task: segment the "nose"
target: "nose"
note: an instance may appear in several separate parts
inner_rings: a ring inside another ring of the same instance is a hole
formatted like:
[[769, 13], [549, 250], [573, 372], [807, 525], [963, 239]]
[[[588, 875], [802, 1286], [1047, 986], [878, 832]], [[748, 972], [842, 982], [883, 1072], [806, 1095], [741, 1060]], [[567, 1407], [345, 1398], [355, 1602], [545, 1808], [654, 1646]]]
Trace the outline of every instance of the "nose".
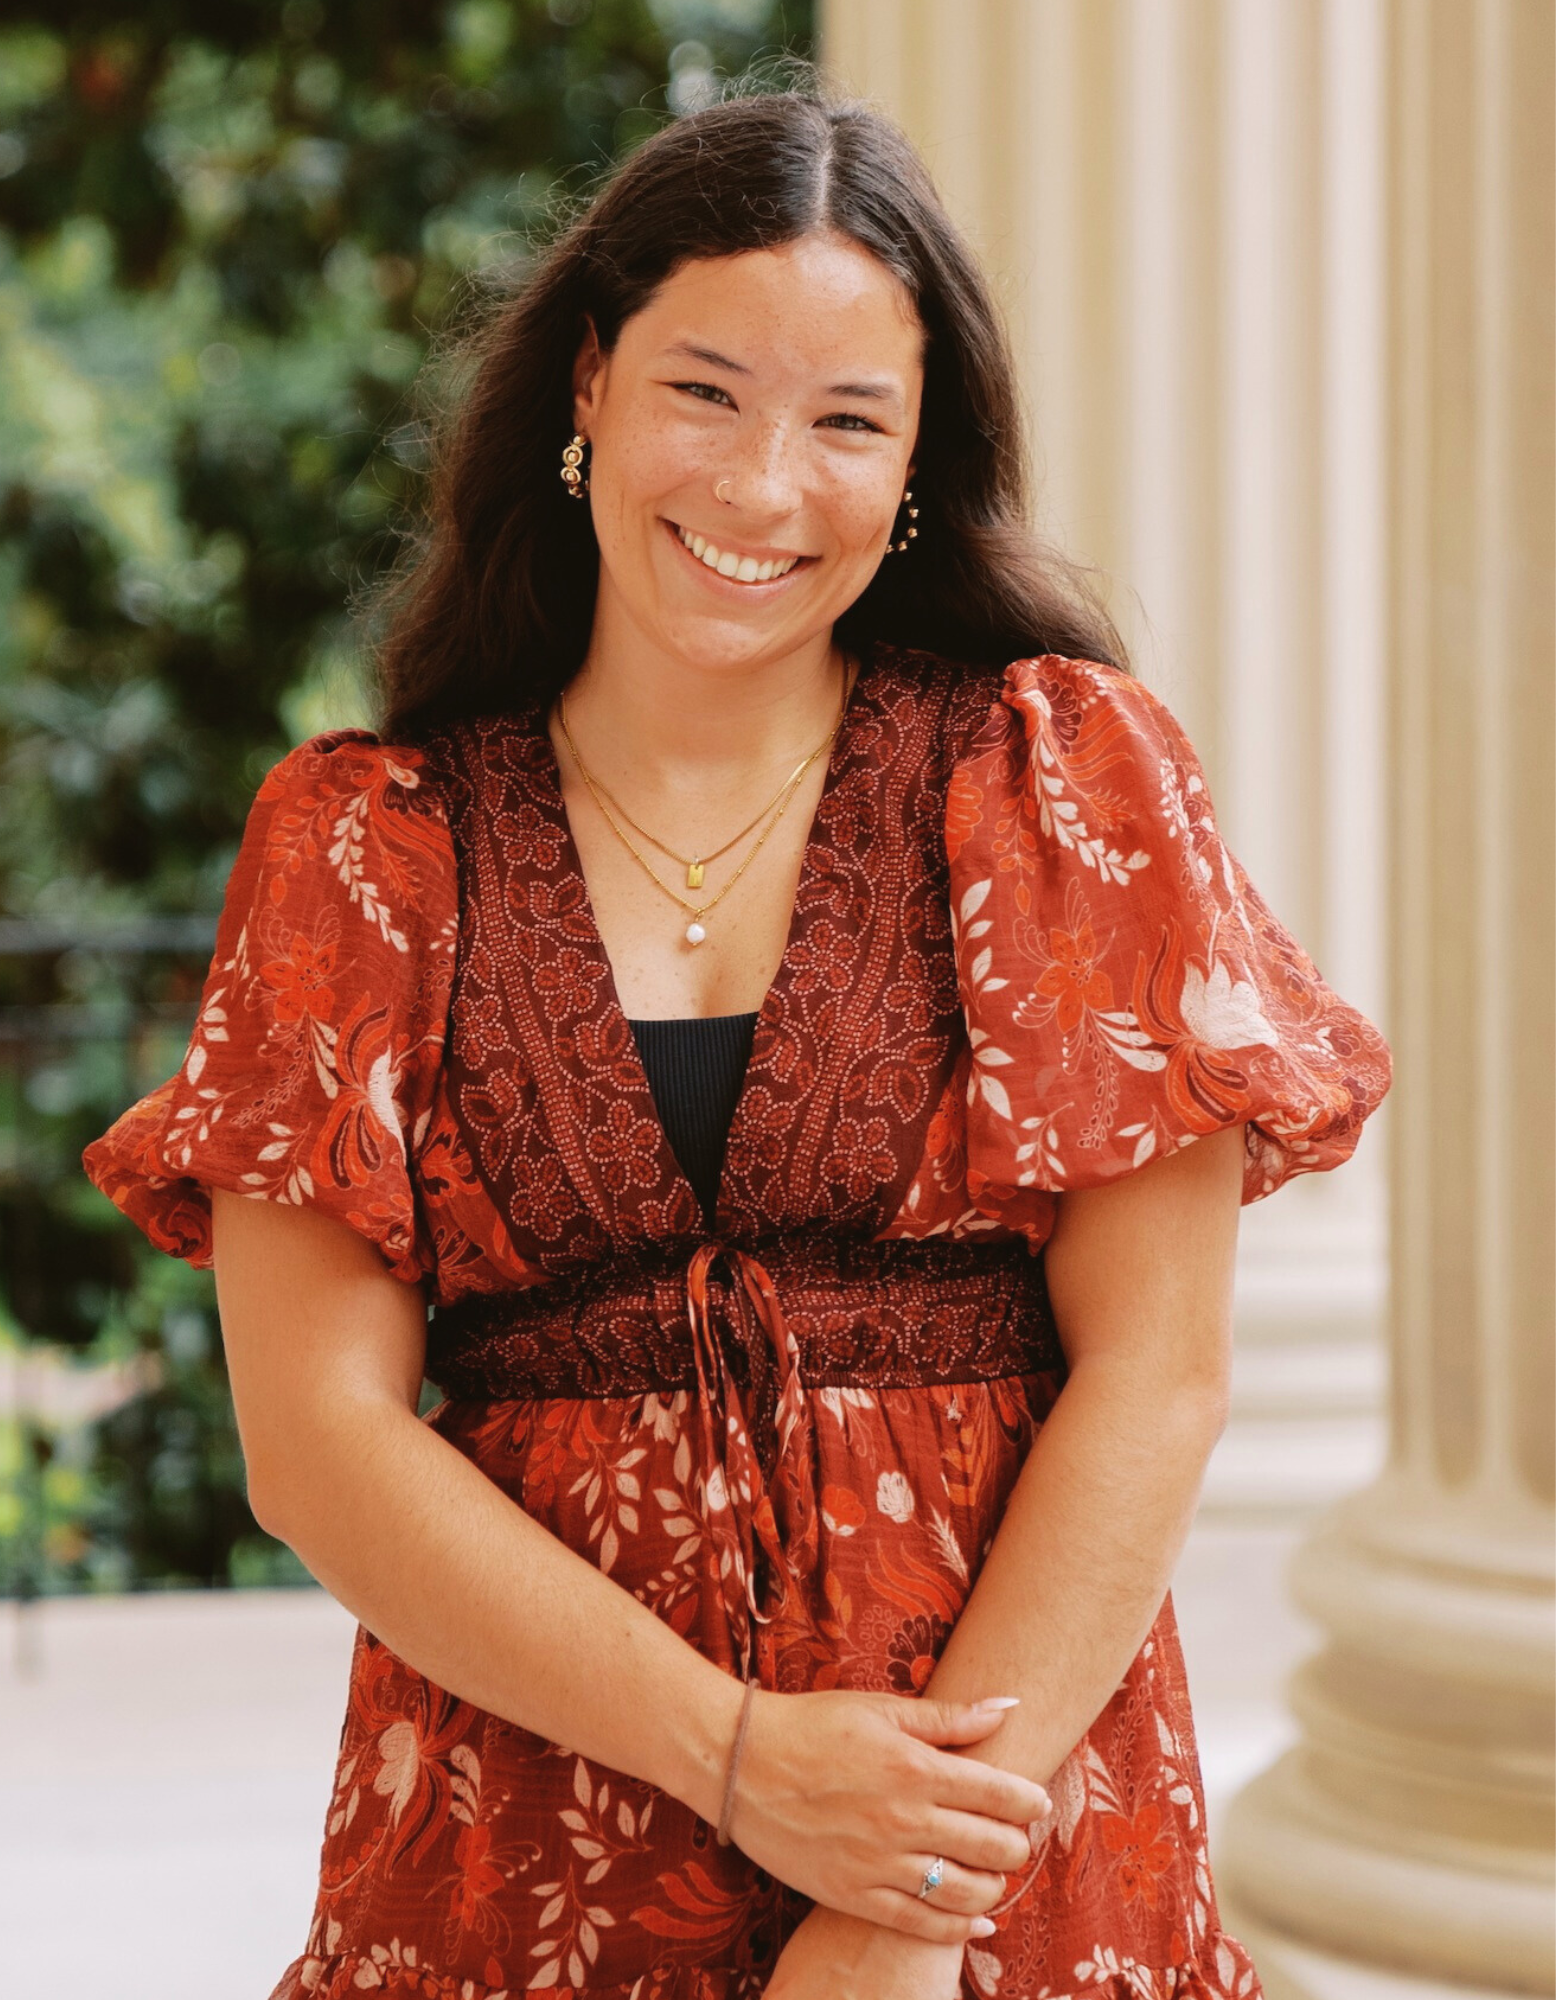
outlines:
[[784, 517], [798, 510], [803, 493], [798, 449], [783, 421], [775, 420], [754, 424], [739, 442], [714, 482], [733, 519], [738, 513], [765, 522]]

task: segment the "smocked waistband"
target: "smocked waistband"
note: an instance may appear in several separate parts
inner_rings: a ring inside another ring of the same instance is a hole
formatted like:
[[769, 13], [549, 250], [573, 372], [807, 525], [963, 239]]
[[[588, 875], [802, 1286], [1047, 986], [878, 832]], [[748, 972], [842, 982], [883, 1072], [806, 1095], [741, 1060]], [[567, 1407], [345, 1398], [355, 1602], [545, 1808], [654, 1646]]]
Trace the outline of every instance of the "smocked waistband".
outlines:
[[723, 1341], [730, 1372], [743, 1389], [767, 1371], [736, 1302], [770, 1298], [793, 1336], [801, 1379], [809, 1386], [887, 1387], [991, 1379], [1064, 1366], [1039, 1257], [1019, 1241], [953, 1242], [942, 1238], [871, 1240], [795, 1234], [740, 1246], [715, 1240], [644, 1246], [522, 1289], [464, 1298], [435, 1312], [429, 1328], [426, 1373], [444, 1395], [456, 1399], [618, 1396], [698, 1387], [693, 1320], [700, 1315], [734, 1336]]

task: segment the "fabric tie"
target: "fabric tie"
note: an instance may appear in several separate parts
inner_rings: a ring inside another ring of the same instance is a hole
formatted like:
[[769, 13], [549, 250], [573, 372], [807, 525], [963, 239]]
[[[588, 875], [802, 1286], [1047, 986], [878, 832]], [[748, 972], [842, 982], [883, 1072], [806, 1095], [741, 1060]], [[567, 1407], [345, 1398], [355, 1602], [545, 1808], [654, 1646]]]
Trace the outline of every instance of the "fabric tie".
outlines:
[[[769, 1625], [787, 1601], [791, 1582], [810, 1573], [817, 1556], [816, 1505], [811, 1465], [812, 1418], [800, 1371], [798, 1345], [786, 1322], [772, 1277], [756, 1257], [735, 1247], [711, 1241], [698, 1247], [686, 1270], [686, 1291], [697, 1378], [701, 1445], [701, 1501], [741, 1678], [757, 1674], [758, 1627]], [[773, 1424], [776, 1446], [770, 1483], [753, 1442], [747, 1414], [720, 1335], [721, 1302], [711, 1274], [721, 1258], [731, 1270], [727, 1318], [748, 1357], [753, 1406], [761, 1408], [761, 1389], [777, 1368], [778, 1388]]]

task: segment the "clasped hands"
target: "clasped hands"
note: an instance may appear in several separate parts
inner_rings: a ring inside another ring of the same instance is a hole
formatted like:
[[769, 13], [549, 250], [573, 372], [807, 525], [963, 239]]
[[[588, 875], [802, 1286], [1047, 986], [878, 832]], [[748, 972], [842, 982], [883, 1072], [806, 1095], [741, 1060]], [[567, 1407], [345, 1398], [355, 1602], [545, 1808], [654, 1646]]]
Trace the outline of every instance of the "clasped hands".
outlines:
[[[730, 1836], [755, 1863], [817, 1904], [790, 1940], [766, 1989], [767, 2000], [952, 2000], [960, 1990], [963, 1945], [995, 1931], [986, 1914], [1006, 1891], [1005, 1875], [1026, 1865], [1050, 1808], [1046, 1791], [1031, 1780], [951, 1751], [981, 1742], [999, 1728], [1013, 1702], [999, 1697], [978, 1705], [845, 1691], [786, 1695], [763, 1691], [755, 1694], [736, 1780]], [[944, 1863], [941, 1881], [929, 1901], [918, 1895], [927, 1870], [938, 1855]]]

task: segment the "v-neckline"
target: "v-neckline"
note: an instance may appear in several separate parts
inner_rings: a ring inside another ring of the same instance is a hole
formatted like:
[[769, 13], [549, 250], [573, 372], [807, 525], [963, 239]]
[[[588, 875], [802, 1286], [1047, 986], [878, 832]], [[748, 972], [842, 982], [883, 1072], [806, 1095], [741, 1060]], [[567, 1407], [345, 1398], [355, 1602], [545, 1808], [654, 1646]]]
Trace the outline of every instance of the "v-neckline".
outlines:
[[[781, 1001], [790, 976], [803, 913], [816, 880], [824, 815], [845, 767], [862, 706], [861, 691], [878, 666], [880, 642], [871, 642], [862, 657], [830, 750], [823, 784], [810, 822], [780, 960], [755, 1015], [751, 1052], [728, 1129], [715, 1206], [713, 1229], [718, 1234], [729, 1222], [731, 1209], [730, 1156], [771, 1042], [762, 1035]], [[643, 1114], [653, 1121], [656, 1149], [678, 1191], [684, 1192], [701, 1219], [703, 1207], [669, 1140], [629, 1018], [625, 1014], [571, 826], [562, 787], [560, 767], [546, 722], [547, 705], [532, 709], [546, 807], [552, 815], [560, 843], [561, 872], [571, 876], [577, 887], [584, 932], [579, 942], [596, 963], [606, 1020], [625, 1034], [621, 1064], [629, 1074]]]

